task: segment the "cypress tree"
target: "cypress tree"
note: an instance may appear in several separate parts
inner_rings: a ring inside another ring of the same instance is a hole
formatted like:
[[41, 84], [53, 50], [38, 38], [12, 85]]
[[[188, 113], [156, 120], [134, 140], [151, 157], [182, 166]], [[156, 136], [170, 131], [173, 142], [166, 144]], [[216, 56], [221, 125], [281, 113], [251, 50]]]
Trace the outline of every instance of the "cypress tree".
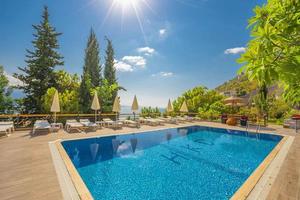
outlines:
[[117, 83], [116, 75], [116, 71], [114, 65], [115, 64], [114, 59], [114, 50], [112, 45], [112, 41], [107, 38], [106, 37], [107, 43], [106, 55], [105, 60], [104, 77], [108, 82], [111, 86], [112, 85], [116, 83]]
[[102, 80], [101, 73], [101, 69], [99, 51], [99, 44], [92, 28], [87, 42], [87, 46], [85, 50], [85, 56], [84, 60], [83, 73], [81, 78], [81, 82], [79, 91], [81, 111], [85, 113], [89, 111], [90, 109], [90, 105], [92, 98], [90, 94], [90, 89], [92, 88], [99, 87], [101, 84]]
[[119, 86], [118, 82], [117, 82], [115, 64], [114, 53], [114, 49], [112, 43], [112, 41], [107, 38], [106, 37], [107, 45], [105, 60], [104, 73], [104, 78], [107, 82], [109, 86], [112, 86], [116, 88], [112, 91], [112, 94], [111, 105], [113, 105], [113, 102], [119, 90], [123, 90], [126, 91], [126, 89], [121, 86]]
[[42, 20], [39, 25], [33, 25], [35, 32], [33, 35], [34, 39], [32, 42], [33, 46], [33, 50], [27, 50], [26, 60], [27, 66], [23, 68], [19, 67], [19, 69], [24, 73], [20, 74], [15, 74], [18, 78], [26, 84], [18, 88], [22, 89], [26, 95], [24, 102], [25, 107], [27, 112], [32, 113], [40, 113], [42, 110], [41, 102], [41, 98], [46, 92], [48, 88], [55, 86], [55, 76], [53, 71], [56, 65], [64, 65], [63, 58], [57, 51], [59, 48], [57, 37], [61, 35], [61, 33], [56, 32], [56, 29], [50, 25], [49, 19], [49, 15], [47, 6], [44, 6], [44, 8], [42, 16]]
[[87, 46], [85, 51], [84, 68], [83, 66], [84, 72], [82, 73], [88, 73], [91, 80], [91, 83], [93, 87], [97, 87], [100, 86], [102, 77], [101, 76], [101, 69], [99, 51], [99, 44], [97, 40], [96, 36], [93, 30], [94, 29], [91, 29], [89, 38], [88, 39]]
[[90, 94], [90, 89], [92, 88], [91, 79], [88, 73], [83, 73], [81, 80], [79, 91], [79, 101], [81, 109], [81, 112], [86, 113], [90, 110], [90, 103], [92, 99], [91, 95]]

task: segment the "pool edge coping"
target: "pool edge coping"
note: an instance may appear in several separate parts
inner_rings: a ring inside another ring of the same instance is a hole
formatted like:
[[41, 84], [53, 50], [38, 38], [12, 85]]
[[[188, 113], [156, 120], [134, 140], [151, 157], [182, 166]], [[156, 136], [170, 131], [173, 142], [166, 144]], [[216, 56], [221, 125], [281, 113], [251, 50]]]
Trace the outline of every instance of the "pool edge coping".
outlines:
[[[62, 145], [62, 142], [67, 141], [84, 139], [105, 137], [109, 136], [120, 135], [126, 135], [143, 133], [151, 131], [155, 131], [164, 130], [175, 128], [181, 128], [193, 126], [199, 126], [211, 128], [224, 129], [228, 129], [238, 131], [243, 131], [243, 130], [231, 128], [222, 128], [197, 124], [184, 124], [186, 125], [164, 128], [166, 127], [156, 129], [139, 131], [133, 132], [111, 133], [103, 134], [96, 136], [81, 137], [69, 139], [62, 139], [54, 141], [56, 147], [67, 169], [68, 173], [77, 192], [80, 199], [87, 200], [92, 200], [94, 199], [91, 194], [89, 190], [73, 164], [70, 158]], [[246, 180], [233, 195], [229, 200], [242, 200], [247, 199], [251, 192], [259, 181], [270, 164], [274, 159], [280, 150], [283, 145], [290, 136], [274, 133], [258, 132], [254, 134], [265, 134], [281, 136], [282, 138], [280, 141], [260, 164], [252, 173]], [[247, 132], [255, 133], [251, 131]]]
[[231, 200], [245, 200], [249, 196], [251, 192], [262, 177], [265, 172], [271, 163], [277, 155], [282, 148], [282, 147], [290, 136], [283, 136], [283, 137], [280, 141], [267, 156], [251, 174], [246, 180], [233, 195], [230, 199]]
[[55, 142], [55, 145], [66, 167], [69, 175], [76, 190], [80, 199], [85, 200], [93, 200], [93, 198], [85, 183], [84, 182], [70, 159], [61, 143], [61, 140]]

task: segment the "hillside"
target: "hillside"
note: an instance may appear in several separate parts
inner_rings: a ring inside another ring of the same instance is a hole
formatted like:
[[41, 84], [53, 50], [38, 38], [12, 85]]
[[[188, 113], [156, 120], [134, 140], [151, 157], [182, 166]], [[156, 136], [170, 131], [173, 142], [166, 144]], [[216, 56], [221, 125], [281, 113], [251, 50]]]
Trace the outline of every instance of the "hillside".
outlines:
[[228, 96], [235, 95], [240, 96], [244, 96], [250, 93], [255, 90], [256, 90], [257, 86], [257, 85], [256, 81], [252, 81], [248, 80], [248, 77], [244, 75], [239, 75], [241, 76], [236, 76], [236, 77], [230, 80], [215, 88], [215, 90]]

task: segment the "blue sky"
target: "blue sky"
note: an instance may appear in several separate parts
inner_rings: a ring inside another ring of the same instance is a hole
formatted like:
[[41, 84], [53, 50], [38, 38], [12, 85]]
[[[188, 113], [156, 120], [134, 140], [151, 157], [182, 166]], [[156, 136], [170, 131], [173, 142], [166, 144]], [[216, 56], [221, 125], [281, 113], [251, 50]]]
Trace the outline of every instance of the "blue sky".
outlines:
[[135, 93], [141, 105], [166, 106], [168, 98], [174, 99], [186, 90], [199, 85], [203, 85], [212, 88], [235, 76], [239, 66], [236, 61], [245, 46], [250, 39], [249, 32], [246, 27], [248, 18], [253, 15], [252, 9], [257, 5], [261, 5], [266, 1], [260, 0], [123, 0], [29, 0], [24, 1], [16, 0], [0, 0], [0, 64], [4, 66], [6, 73], [11, 74], [17, 71], [17, 66], [25, 66], [25, 49], [32, 49], [31, 43], [33, 30], [31, 25], [39, 23], [43, 5], [48, 5], [50, 14], [50, 22], [58, 31], [64, 33], [59, 38], [60, 52], [64, 57], [65, 65], [57, 68], [63, 68], [69, 72], [81, 74], [83, 65], [84, 51], [91, 26], [93, 27], [100, 43], [101, 53], [101, 62], [104, 62], [104, 53], [106, 45], [104, 38], [106, 36], [112, 39], [116, 55], [116, 64], [119, 83], [126, 88], [128, 92], [121, 92], [121, 104], [130, 105]]

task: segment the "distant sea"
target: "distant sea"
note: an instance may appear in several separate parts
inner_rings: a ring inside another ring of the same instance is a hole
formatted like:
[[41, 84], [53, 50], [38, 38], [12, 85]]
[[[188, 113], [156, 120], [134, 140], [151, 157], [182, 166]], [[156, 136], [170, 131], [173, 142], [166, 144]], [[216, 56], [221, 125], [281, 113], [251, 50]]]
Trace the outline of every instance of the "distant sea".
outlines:
[[[131, 106], [127, 106], [123, 105], [121, 107], [121, 114], [128, 114], [132, 113]], [[166, 110], [163, 108], [157, 108], [161, 111], [159, 112], [163, 112]], [[141, 108], [140, 106], [138, 113], [140, 113], [141, 109]]]

